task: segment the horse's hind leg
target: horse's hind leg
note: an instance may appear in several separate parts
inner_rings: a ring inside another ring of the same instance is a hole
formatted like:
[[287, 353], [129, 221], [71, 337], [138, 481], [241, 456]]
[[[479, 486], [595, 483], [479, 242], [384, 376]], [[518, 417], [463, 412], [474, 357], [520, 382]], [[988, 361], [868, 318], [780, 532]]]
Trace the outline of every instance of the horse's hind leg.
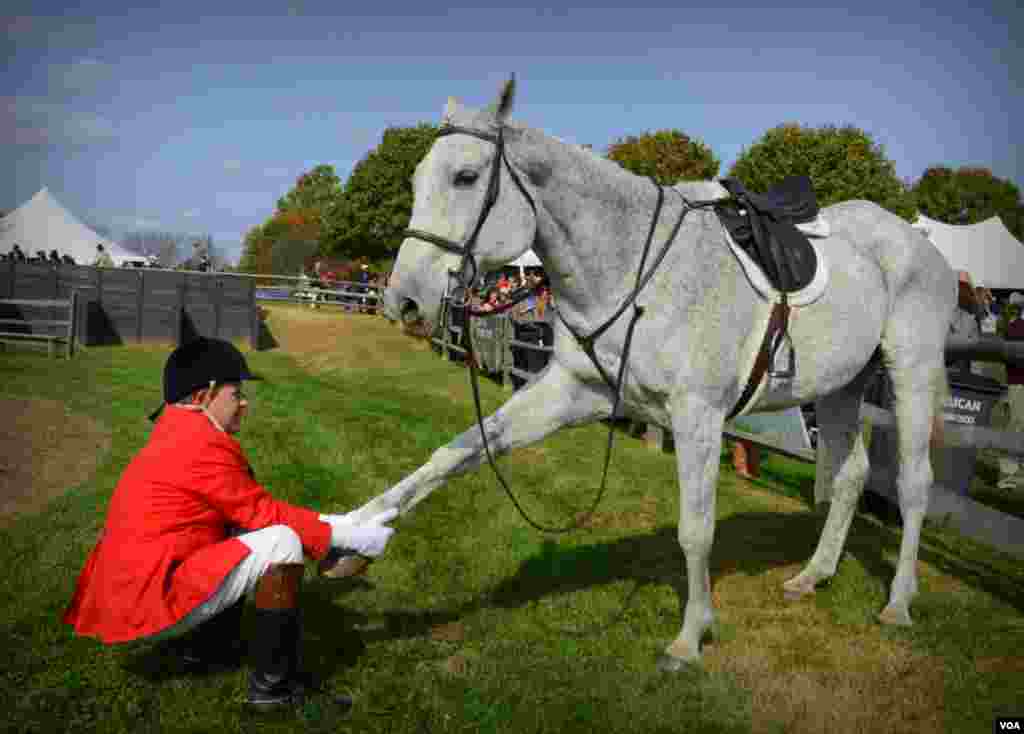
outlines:
[[791, 600], [814, 592], [816, 585], [832, 577], [835, 573], [869, 469], [860, 420], [860, 409], [865, 386], [876, 368], [870, 363], [852, 382], [839, 390], [817, 401], [816, 409], [819, 425], [819, 442], [816, 481], [827, 483], [832, 499], [816, 551], [801, 573], [784, 584], [785, 597]]

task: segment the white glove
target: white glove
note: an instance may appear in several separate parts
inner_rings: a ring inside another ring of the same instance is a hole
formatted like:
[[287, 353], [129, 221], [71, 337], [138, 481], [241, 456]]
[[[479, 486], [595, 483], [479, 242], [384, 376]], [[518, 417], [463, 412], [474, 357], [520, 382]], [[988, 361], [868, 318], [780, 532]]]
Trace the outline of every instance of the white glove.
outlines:
[[332, 530], [331, 547], [353, 550], [366, 557], [375, 558], [382, 554], [395, 530], [385, 524], [397, 517], [398, 509], [393, 508], [370, 518], [364, 522], [355, 525], [346, 515], [321, 514], [318, 518], [330, 525]]

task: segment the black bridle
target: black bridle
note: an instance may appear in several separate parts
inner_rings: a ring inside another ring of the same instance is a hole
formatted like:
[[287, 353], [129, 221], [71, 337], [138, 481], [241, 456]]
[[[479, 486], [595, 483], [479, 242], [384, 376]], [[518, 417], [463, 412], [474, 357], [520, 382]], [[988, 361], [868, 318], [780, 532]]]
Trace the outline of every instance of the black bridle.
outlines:
[[[657, 191], [657, 202], [642, 254], [633, 290], [613, 315], [589, 335], [582, 335], [570, 326], [556, 309], [559, 318], [594, 364], [602, 378], [613, 392], [614, 397], [600, 489], [588, 511], [577, 515], [576, 521], [564, 527], [552, 527], [541, 525], [529, 517], [499, 472], [492, 455], [484, 428], [469, 318], [495, 315], [507, 309], [482, 312], [470, 307], [470, 291], [479, 271], [473, 254], [479, 233], [500, 193], [500, 167], [503, 162], [537, 218], [536, 205], [507, 157], [502, 127], [492, 133], [444, 123], [437, 135], [464, 134], [493, 143], [496, 149], [489, 177], [487, 192], [475, 225], [467, 238], [460, 242], [416, 229], [406, 229], [403, 235], [428, 242], [450, 253], [461, 255], [462, 260], [458, 271], [448, 273], [456, 278], [455, 297], [450, 290], [448, 297], [450, 307], [463, 309], [466, 340], [466, 356], [469, 366], [477, 419], [487, 459], [499, 482], [521, 515], [532, 527], [543, 532], [562, 533], [577, 529], [592, 516], [604, 495], [614, 433], [614, 422], [621, 400], [623, 381], [636, 322], [644, 312], [644, 307], [635, 303], [640, 292], [652, 277], [675, 239], [688, 212], [696, 208], [703, 208], [713, 205], [710, 201], [690, 202], [677, 190], [683, 207], [669, 236], [645, 274], [645, 266], [664, 200], [664, 188], [651, 180]], [[598, 359], [594, 346], [597, 339], [614, 324], [631, 304], [635, 308], [627, 329], [617, 380], [613, 381]], [[529, 294], [528, 289], [514, 300], [521, 300]], [[472, 276], [467, 278], [467, 265], [472, 271]]]
[[[492, 208], [497, 202], [500, 192], [500, 165], [504, 163], [511, 177], [524, 196], [536, 219], [536, 205], [507, 157], [502, 126], [494, 133], [444, 123], [439, 130], [438, 137], [454, 134], [465, 134], [494, 144], [496, 148], [490, 171], [486, 194], [475, 225], [465, 241], [459, 242], [428, 232], [409, 228], [402, 235], [426, 241], [448, 252], [462, 256], [462, 261], [455, 275], [457, 282], [455, 289], [449, 292], [449, 301], [453, 306], [463, 308], [469, 305], [470, 291], [478, 273], [474, 252], [480, 231]], [[472, 271], [472, 275], [467, 278], [467, 265]]]

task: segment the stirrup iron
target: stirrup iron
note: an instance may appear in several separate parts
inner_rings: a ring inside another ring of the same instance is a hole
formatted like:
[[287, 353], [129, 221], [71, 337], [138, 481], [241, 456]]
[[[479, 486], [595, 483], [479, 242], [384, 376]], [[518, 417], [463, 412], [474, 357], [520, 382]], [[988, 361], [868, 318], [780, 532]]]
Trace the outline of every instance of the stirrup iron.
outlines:
[[[770, 348], [770, 362], [771, 366], [768, 371], [769, 379], [791, 380], [795, 373], [795, 352], [791, 338], [787, 329], [775, 334], [772, 340]], [[785, 357], [787, 363], [785, 367], [780, 369], [778, 365], [781, 356]], [[780, 354], [780, 350], [784, 350], [786, 354]]]

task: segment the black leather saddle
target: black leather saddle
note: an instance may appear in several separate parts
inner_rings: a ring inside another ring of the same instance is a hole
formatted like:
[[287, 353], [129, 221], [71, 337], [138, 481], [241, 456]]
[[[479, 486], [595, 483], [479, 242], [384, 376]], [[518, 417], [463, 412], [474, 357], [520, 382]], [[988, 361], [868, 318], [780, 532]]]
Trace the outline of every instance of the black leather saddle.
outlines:
[[714, 205], [716, 214], [735, 242], [740, 246], [759, 264], [774, 287], [781, 292], [790, 293], [806, 287], [813, 279], [817, 266], [817, 256], [806, 236], [795, 225], [813, 220], [817, 216], [819, 209], [810, 179], [805, 176], [794, 176], [786, 179], [764, 194], [748, 191], [737, 179], [727, 178], [719, 181], [732, 197]]

